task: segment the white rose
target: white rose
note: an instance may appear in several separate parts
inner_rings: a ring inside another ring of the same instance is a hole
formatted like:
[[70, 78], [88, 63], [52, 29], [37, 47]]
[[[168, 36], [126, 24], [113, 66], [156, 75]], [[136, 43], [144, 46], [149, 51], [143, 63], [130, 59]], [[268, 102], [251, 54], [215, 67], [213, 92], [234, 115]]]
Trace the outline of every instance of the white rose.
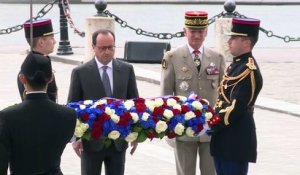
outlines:
[[120, 136], [120, 135], [119, 131], [116, 131], [115, 130], [111, 131], [108, 135], [108, 138], [115, 140], [119, 138]]
[[147, 99], [145, 102], [146, 107], [150, 109], [151, 112], [153, 112], [154, 108], [155, 108], [154, 101]]
[[89, 127], [89, 125], [85, 123], [81, 123], [77, 118], [76, 125], [76, 126], [74, 134], [76, 137], [82, 137], [83, 135]]
[[168, 127], [166, 123], [167, 122], [162, 121], [158, 121], [156, 124], [156, 125], [155, 129], [157, 133], [160, 133], [165, 131]]
[[181, 111], [181, 105], [177, 104], [173, 106], [173, 109], [177, 109], [177, 110]]
[[136, 122], [137, 124], [137, 122], [139, 119], [139, 117], [137, 113], [130, 113], [131, 116], [135, 124]]
[[110, 116], [115, 113], [115, 110], [112, 109], [108, 107], [105, 108], [105, 113]]
[[168, 99], [167, 102], [168, 107], [169, 106], [173, 106], [177, 104], [177, 101], [176, 100], [172, 98], [173, 99]]
[[134, 101], [132, 100], [126, 100], [124, 103], [125, 108], [128, 110], [130, 110], [134, 105]]
[[186, 135], [190, 137], [193, 137], [195, 133], [191, 127], [188, 127], [186, 130]]
[[87, 105], [92, 104], [94, 102], [91, 100], [86, 100], [82, 102], [84, 103], [82, 104]]
[[198, 101], [193, 101], [192, 104], [193, 107], [198, 110], [202, 110], [203, 109], [203, 105]]
[[205, 115], [206, 119], [206, 121], [209, 121], [213, 116], [211, 112], [207, 112]]
[[142, 120], [145, 121], [147, 121], [150, 115], [151, 114], [149, 114], [145, 112], [144, 112], [142, 116]]
[[105, 99], [100, 99], [102, 100], [98, 100], [97, 103], [100, 105], [108, 103], [107, 102], [107, 100]]
[[168, 109], [164, 110], [163, 116], [169, 120], [174, 116], [174, 115], [172, 111]]
[[187, 112], [185, 115], [185, 119], [186, 121], [191, 119], [195, 117], [196, 117], [195, 113], [191, 111]]
[[118, 123], [120, 121], [120, 117], [118, 115], [114, 114], [113, 115], [112, 113], [111, 118], [114, 122], [114, 123]]
[[180, 123], [178, 123], [175, 128], [174, 131], [177, 135], [182, 135], [184, 131], [185, 127]]
[[127, 142], [132, 142], [136, 140], [138, 136], [138, 133], [137, 132], [133, 132], [129, 134], [125, 139]]
[[82, 110], [83, 110], [87, 107], [85, 105], [81, 105], [78, 107]]
[[187, 98], [188, 97], [182, 96], [177, 96], [180, 100], [182, 103], [186, 102]]
[[163, 105], [164, 103], [162, 98], [156, 98], [154, 102], [154, 106], [157, 107], [159, 107]]

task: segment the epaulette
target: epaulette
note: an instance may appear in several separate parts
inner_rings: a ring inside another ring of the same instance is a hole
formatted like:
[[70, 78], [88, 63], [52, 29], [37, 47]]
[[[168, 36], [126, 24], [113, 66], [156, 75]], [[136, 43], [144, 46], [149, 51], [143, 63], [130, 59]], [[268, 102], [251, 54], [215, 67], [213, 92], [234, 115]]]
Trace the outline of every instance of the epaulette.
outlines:
[[171, 51], [167, 51], [165, 54], [169, 57], [172, 57], [173, 55], [173, 50], [169, 50]]
[[250, 70], [256, 70], [256, 67], [254, 63], [254, 59], [251, 57], [248, 58], [248, 63], [246, 64]]

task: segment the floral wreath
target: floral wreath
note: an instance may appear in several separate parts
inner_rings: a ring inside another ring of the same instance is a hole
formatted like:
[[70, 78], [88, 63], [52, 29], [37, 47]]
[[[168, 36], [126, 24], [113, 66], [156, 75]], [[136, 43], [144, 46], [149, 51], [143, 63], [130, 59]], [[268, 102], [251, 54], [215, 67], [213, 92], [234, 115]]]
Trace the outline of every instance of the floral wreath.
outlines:
[[77, 121], [74, 135], [79, 138], [90, 140], [91, 139], [102, 139], [109, 141], [120, 139], [124, 139], [128, 142], [134, 142], [132, 141], [142, 142], [147, 139], [159, 138], [161, 139], [166, 136], [169, 138], [186, 135], [192, 137], [202, 135], [213, 125], [219, 122], [220, 118], [216, 115], [214, 111], [209, 105], [208, 100], [200, 99], [195, 95], [191, 95], [190, 97], [178, 96], [168, 96], [153, 98], [137, 98], [125, 100], [110, 98], [105, 98], [98, 100], [88, 100], [70, 103], [66, 105], [73, 108], [77, 111]]

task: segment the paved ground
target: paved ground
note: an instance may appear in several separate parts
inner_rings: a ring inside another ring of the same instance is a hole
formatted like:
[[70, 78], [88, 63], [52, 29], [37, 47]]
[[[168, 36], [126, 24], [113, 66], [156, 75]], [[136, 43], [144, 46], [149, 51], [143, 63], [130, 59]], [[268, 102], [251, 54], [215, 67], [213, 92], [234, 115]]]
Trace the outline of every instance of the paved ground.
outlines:
[[[264, 174], [281, 175], [296, 175], [300, 174], [299, 164], [300, 158], [300, 149], [299, 145], [300, 141], [297, 131], [300, 125], [300, 118], [290, 115], [257, 108], [255, 114], [255, 118], [257, 126], [258, 144], [258, 159], [256, 164], [250, 164], [249, 175], [260, 175]], [[264, 77], [265, 82], [261, 96], [271, 98], [275, 98], [281, 101], [289, 102], [300, 105], [299, 98], [299, 94], [300, 80], [298, 74], [298, 69], [300, 65], [298, 50], [292, 50], [264, 49], [262, 50], [257, 50], [256, 54], [259, 61]], [[175, 169], [174, 158], [172, 150], [163, 140], [156, 140], [152, 142], [147, 142], [140, 144], [137, 151], [133, 156], [127, 155], [126, 175], [149, 175], [154, 173], [158, 175], [168, 175], [175, 174]], [[2, 47], [0, 50], [0, 80], [1, 84], [0, 93], [0, 109], [8, 105], [20, 102], [20, 98], [17, 90], [16, 75], [22, 62], [25, 57], [25, 48], [16, 48]], [[65, 104], [69, 86], [70, 72], [75, 65], [58, 62], [53, 62], [56, 77], [59, 90], [59, 103]], [[75, 175], [80, 174], [80, 169], [79, 158], [77, 158], [70, 145], [67, 146], [62, 158], [62, 169], [66, 175]], [[138, 81], [138, 86], [141, 96], [146, 97], [159, 96], [159, 85], [143, 81]], [[144, 74], [150, 73], [154, 79], [160, 69], [160, 65], [138, 64], [134, 64], [135, 68], [143, 70]], [[84, 57], [77, 54], [70, 57]], [[274, 58], [269, 55], [273, 52]]]

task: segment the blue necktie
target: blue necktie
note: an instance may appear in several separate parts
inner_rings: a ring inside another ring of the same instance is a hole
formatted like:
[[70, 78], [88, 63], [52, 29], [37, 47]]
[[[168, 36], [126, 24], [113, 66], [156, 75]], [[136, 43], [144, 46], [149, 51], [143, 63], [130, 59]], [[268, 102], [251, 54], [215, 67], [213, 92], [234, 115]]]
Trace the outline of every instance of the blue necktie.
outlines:
[[107, 73], [107, 67], [109, 66], [103, 66], [102, 69], [103, 69], [102, 78], [102, 83], [103, 83], [107, 98], [108, 97], [112, 97], [112, 93], [110, 83], [109, 77]]

